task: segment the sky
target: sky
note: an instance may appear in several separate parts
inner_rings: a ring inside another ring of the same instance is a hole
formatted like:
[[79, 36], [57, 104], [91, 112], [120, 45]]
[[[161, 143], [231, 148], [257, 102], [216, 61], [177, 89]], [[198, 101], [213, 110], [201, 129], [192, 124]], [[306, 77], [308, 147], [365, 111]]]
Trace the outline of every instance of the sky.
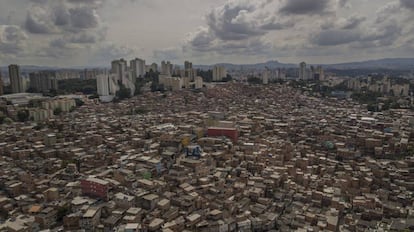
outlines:
[[136, 57], [145, 59], [148, 63], [168, 60], [181, 65], [186, 59], [196, 64], [212, 64], [226, 62], [238, 64], [258, 63], [270, 60], [276, 60], [286, 63], [297, 63], [301, 62], [326, 64], [386, 58], [414, 58], [414, 0], [0, 0], [0, 66], [11, 64], [69, 67], [84, 66], [109, 66], [111, 60], [122, 58], [131, 59]]

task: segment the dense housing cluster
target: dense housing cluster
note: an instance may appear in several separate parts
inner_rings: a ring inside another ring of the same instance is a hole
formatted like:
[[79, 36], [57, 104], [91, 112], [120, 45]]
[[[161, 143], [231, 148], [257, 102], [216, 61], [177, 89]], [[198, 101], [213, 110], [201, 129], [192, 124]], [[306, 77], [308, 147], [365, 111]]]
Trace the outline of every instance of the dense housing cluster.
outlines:
[[1, 125], [0, 140], [0, 209], [2, 213], [1, 231], [37, 231], [41, 229], [99, 231], [342, 231], [397, 231], [414, 229], [414, 209], [413, 205], [414, 177], [413, 136], [414, 113], [408, 110], [391, 110], [380, 113], [369, 112], [362, 106], [352, 101], [313, 97], [287, 85], [275, 84], [264, 86], [255, 86], [237, 83], [211, 85], [199, 91], [186, 90], [166, 93], [151, 92], [117, 103], [102, 104], [93, 99], [84, 99], [85, 104], [76, 110], [60, 115], [40, 124], [18, 123]]

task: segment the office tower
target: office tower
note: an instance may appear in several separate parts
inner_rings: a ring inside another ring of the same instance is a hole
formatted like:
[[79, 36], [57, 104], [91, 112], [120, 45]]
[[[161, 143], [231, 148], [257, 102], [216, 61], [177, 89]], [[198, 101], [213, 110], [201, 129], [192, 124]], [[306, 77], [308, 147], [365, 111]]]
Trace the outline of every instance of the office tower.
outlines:
[[307, 79], [306, 64], [305, 62], [301, 62], [299, 65], [299, 79], [301, 80], [305, 80]]
[[111, 66], [111, 73], [115, 74], [116, 76], [116, 80], [121, 83], [124, 83], [127, 75], [127, 61], [123, 59], [119, 59], [121, 60], [116, 60], [112, 61]]
[[21, 76], [20, 75], [20, 67], [17, 65], [10, 65], [9, 68], [9, 76], [12, 89], [12, 93], [20, 93], [24, 92], [23, 80]]
[[225, 67], [221, 66], [215, 66], [213, 69], [213, 81], [223, 81], [221, 80], [227, 76], [227, 72]]
[[1, 68], [0, 71], [0, 96], [4, 94], [4, 88], [3, 90], [4, 86], [4, 85], [2, 77]]
[[130, 61], [130, 69], [132, 70], [134, 77], [135, 78], [144, 77], [146, 72], [145, 62], [146, 61], [138, 58], [134, 58], [136, 59]]

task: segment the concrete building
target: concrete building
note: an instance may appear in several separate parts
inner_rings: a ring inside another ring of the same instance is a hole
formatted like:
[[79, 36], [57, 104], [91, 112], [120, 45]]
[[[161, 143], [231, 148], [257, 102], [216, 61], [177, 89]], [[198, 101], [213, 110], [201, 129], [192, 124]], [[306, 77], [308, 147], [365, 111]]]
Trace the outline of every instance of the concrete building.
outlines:
[[124, 83], [127, 76], [128, 69], [127, 65], [127, 61], [123, 59], [119, 59], [121, 60], [116, 60], [112, 61], [111, 66], [111, 73], [116, 75], [116, 80], [120, 82], [120, 83]]
[[9, 76], [12, 89], [12, 93], [20, 93], [25, 92], [23, 81], [23, 79], [20, 74], [20, 67], [17, 65], [14, 64], [9, 66]]
[[144, 76], [146, 72], [145, 64], [145, 60], [137, 58], [136, 58], [130, 61], [130, 69], [132, 70], [134, 77], [135, 78], [144, 77]]
[[166, 61], [162, 61], [161, 64], [161, 74], [167, 75], [169, 76], [173, 74], [173, 65], [169, 62], [171, 61], [164, 62]]
[[108, 96], [110, 95], [109, 90], [109, 76], [106, 74], [102, 74], [104, 75], [99, 75], [97, 78], [97, 92], [99, 96]]
[[190, 81], [194, 81], [194, 79], [196, 75], [196, 73], [194, 69], [193, 70], [193, 66], [192, 62], [186, 61], [185, 61], [184, 65], [184, 69], [182, 75], [181, 73], [181, 77], [186, 77], [190, 78]]
[[203, 86], [203, 81], [202, 77], [199, 77], [199, 76], [195, 78], [195, 89], [201, 89]]
[[223, 66], [215, 66], [213, 69], [213, 81], [221, 81], [227, 76], [227, 72], [225, 67]]
[[158, 72], [158, 65], [155, 63], [150, 64], [152, 65], [147, 65], [146, 68], [146, 72], [150, 72], [152, 70], [154, 72]]
[[108, 198], [109, 184], [107, 181], [92, 177], [90, 177], [86, 179], [82, 179], [80, 184], [81, 184], [82, 193], [86, 195], [87, 195], [100, 198], [105, 200]]
[[305, 62], [301, 62], [299, 65], [299, 80], [306, 80], [307, 78], [307, 67]]
[[38, 72], [30, 73], [29, 76], [29, 87], [32, 91], [37, 92], [44, 93], [48, 92], [53, 89], [53, 90], [57, 90], [58, 88], [58, 80], [56, 76], [56, 72], [42, 71], [43, 72]]

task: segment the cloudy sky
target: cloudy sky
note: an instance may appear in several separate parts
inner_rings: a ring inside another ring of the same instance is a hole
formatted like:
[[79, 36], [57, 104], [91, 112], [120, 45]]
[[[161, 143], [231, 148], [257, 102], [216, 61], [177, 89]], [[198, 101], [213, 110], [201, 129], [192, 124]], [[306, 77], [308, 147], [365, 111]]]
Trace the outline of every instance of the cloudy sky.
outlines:
[[128, 58], [139, 57], [151, 62], [159, 62], [165, 59], [181, 64], [185, 60], [190, 60], [197, 64], [210, 64], [222, 62], [243, 63], [252, 63], [274, 60], [284, 62], [333, 63], [371, 59], [401, 57], [414, 57], [414, 0], [0, 0], [0, 66], [12, 63], [68, 67], [76, 66], [108, 65], [111, 60], [123, 57]]

